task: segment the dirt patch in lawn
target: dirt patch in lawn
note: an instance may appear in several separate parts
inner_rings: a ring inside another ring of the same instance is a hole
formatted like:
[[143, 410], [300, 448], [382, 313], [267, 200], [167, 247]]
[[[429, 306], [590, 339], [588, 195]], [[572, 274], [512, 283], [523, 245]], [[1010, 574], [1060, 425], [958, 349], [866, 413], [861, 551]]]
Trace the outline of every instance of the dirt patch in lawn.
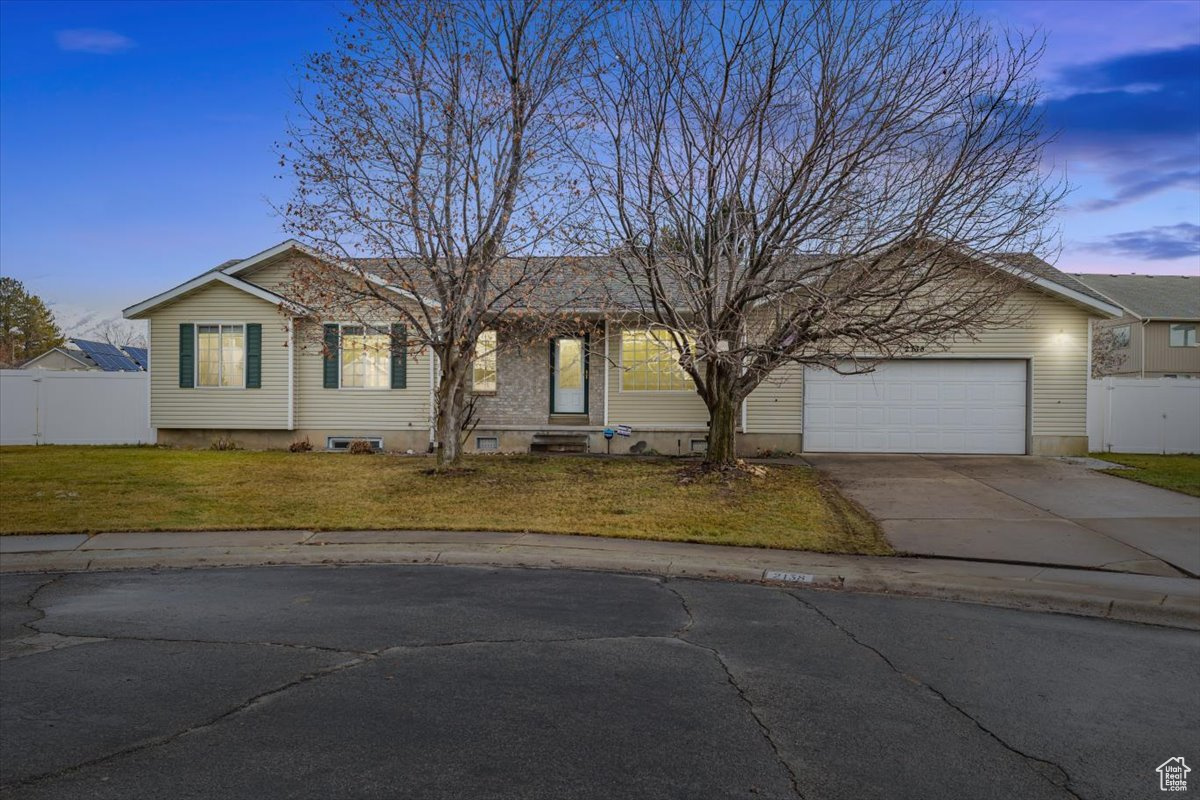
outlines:
[[347, 454], [179, 450], [157, 447], [0, 447], [0, 533], [194, 530], [305, 529], [331, 530], [410, 529], [520, 531], [575, 534], [809, 550], [838, 553], [887, 554], [892, 552], [872, 519], [805, 466], [772, 465], [764, 475], [736, 481], [698, 481], [679, 486], [679, 462], [666, 460], [514, 456], [473, 456], [454, 477], [426, 474], [432, 464], [427, 458], [384, 455], [367, 458]]

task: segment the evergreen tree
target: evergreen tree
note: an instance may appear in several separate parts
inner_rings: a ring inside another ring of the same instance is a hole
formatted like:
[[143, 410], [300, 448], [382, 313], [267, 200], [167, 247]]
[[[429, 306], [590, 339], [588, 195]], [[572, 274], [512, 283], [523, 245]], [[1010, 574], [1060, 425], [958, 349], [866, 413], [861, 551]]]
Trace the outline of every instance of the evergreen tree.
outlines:
[[65, 339], [50, 311], [40, 298], [28, 292], [20, 281], [9, 277], [0, 277], [0, 367], [9, 368], [17, 367], [32, 358], [54, 347], [64, 345]]

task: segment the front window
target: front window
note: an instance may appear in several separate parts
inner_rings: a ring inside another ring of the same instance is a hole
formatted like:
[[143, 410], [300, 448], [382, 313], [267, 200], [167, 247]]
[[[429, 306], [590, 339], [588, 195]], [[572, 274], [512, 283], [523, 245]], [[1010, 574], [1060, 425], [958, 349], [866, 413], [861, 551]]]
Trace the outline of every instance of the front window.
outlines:
[[476, 340], [473, 367], [473, 391], [478, 392], [497, 392], [497, 331], [482, 331]]
[[1170, 326], [1169, 343], [1170, 347], [1192, 347], [1197, 345], [1197, 336], [1196, 325], [1192, 324], [1174, 324]]
[[390, 387], [391, 336], [386, 328], [360, 325], [342, 325], [341, 329], [340, 364], [341, 386], [347, 388], [383, 389]]
[[680, 364], [677, 350], [671, 332], [663, 330], [627, 330], [622, 332], [621, 352], [622, 368], [621, 387], [623, 391], [680, 391], [691, 390], [695, 387], [693, 381]]
[[197, 325], [197, 372], [196, 385], [202, 387], [243, 387], [245, 375], [245, 346], [243, 325]]
[[1131, 328], [1128, 324], [1111, 328], [1113, 341], [1113, 345], [1118, 348], [1124, 348], [1129, 346], [1131, 335]]

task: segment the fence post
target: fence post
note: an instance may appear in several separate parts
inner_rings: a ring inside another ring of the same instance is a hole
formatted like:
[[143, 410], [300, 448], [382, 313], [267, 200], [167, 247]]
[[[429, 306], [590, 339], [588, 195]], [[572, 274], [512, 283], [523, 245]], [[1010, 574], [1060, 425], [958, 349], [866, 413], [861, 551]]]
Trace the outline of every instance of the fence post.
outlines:
[[35, 446], [41, 444], [43, 431], [42, 410], [43, 405], [41, 396], [42, 388], [42, 377], [34, 377], [31, 381], [34, 385], [34, 401], [35, 427], [33, 436]]

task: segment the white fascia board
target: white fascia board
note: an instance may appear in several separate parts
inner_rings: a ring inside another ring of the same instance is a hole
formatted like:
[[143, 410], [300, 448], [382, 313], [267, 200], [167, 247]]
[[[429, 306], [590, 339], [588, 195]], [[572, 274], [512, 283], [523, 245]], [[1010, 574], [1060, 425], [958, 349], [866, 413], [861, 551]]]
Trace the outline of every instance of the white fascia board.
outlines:
[[139, 319], [142, 315], [155, 308], [178, 298], [190, 292], [216, 282], [222, 283], [298, 314], [306, 312], [304, 308], [274, 293], [235, 277], [217, 271], [203, 274], [176, 287], [123, 310], [122, 314], [125, 319]]
[[1047, 279], [1014, 267], [1009, 269], [1027, 281], [1050, 292], [1113, 318], [1124, 316], [1125, 312], [1121, 307], [1092, 297]]
[[311, 250], [295, 239], [289, 239], [241, 261], [230, 265], [220, 271], [227, 275], [236, 276], [250, 270], [266, 261], [293, 250], [297, 250], [308, 255], [317, 256]]
[[1124, 311], [1120, 306], [1088, 295], [1006, 262], [989, 254], [963, 247], [958, 248], [967, 256], [1013, 275], [1052, 294], [1110, 317], [1119, 317], [1124, 315]]
[[376, 276], [358, 269], [341, 260], [328, 258], [295, 239], [290, 239], [222, 270], [225, 274], [233, 276], [243, 273], [267, 261], [290, 251], [296, 251], [320, 261], [324, 261], [355, 275], [362, 277], [376, 285], [430, 307], [440, 307], [439, 303], [429, 298], [424, 298], [411, 292], [389, 284]]

